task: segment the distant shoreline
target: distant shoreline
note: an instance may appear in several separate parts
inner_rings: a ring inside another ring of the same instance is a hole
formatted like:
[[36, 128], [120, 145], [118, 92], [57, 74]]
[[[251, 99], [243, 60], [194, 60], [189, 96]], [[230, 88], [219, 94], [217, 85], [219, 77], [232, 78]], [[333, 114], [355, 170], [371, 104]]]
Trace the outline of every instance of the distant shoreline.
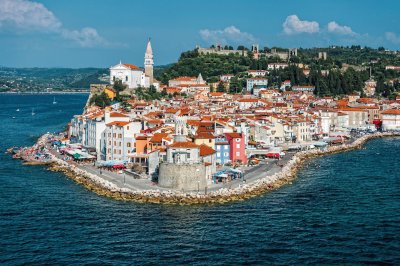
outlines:
[[88, 94], [90, 93], [89, 89], [88, 91], [66, 91], [48, 92], [0, 92], [0, 94], [4, 94], [19, 95], [45, 95], [62, 94]]

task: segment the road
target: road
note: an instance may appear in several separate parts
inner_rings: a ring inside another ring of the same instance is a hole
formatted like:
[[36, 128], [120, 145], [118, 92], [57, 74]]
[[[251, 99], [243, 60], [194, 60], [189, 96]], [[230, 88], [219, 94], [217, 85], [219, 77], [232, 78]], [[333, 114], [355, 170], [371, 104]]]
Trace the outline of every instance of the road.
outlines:
[[[258, 166], [244, 167], [241, 169], [244, 174], [243, 179], [238, 179], [225, 183], [212, 184], [207, 187], [207, 192], [213, 191], [223, 188], [235, 188], [245, 183], [250, 184], [258, 180], [267, 176], [272, 175], [280, 171], [283, 165], [287, 163], [295, 153], [287, 153], [281, 160], [271, 159], [264, 159]], [[73, 161], [67, 161], [68, 163], [88, 172], [96, 175], [112, 183], [120, 188], [127, 188], [134, 191], [154, 190], [167, 191], [171, 189], [163, 188], [158, 186], [148, 178], [149, 179], [136, 179], [125, 173], [120, 173], [101, 169], [101, 175], [100, 173], [100, 169], [91, 164], [79, 164]], [[61, 160], [64, 156], [60, 154], [52, 147], [48, 143], [47, 147], [50, 152]], [[198, 193], [207, 193], [203, 190]]]

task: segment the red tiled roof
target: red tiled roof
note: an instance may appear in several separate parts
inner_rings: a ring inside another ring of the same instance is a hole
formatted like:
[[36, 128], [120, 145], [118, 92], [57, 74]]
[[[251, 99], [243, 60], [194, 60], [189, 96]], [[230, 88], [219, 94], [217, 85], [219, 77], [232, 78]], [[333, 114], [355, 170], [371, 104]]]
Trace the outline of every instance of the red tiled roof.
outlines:
[[200, 156], [202, 156], [202, 157], [210, 155], [215, 153], [216, 151], [210, 147], [204, 144], [200, 145]]
[[185, 141], [187, 142], [175, 142], [172, 144], [167, 147], [174, 148], [200, 148], [199, 145], [195, 144], [196, 143]]
[[198, 132], [197, 135], [194, 136], [194, 139], [214, 139], [215, 137], [214, 135], [209, 132]]
[[232, 132], [234, 133], [225, 133], [226, 135], [231, 137], [232, 138], [242, 138], [242, 134], [240, 133]]
[[168, 137], [168, 134], [166, 133], [154, 133], [153, 137], [150, 140], [150, 142], [157, 143], [155, 142], [161, 143], [162, 141], [162, 139], [164, 139]]
[[131, 69], [138, 70], [142, 70], [136, 66], [132, 64], [124, 63], [123, 65], [130, 68]]
[[380, 114], [398, 115], [400, 115], [400, 110], [396, 109], [389, 109], [384, 111]]
[[119, 121], [116, 121], [106, 124], [106, 126], [111, 126], [115, 125], [121, 127], [122, 127], [130, 123], [131, 122]]
[[110, 117], [129, 117], [121, 113], [115, 112], [111, 112], [110, 115]]

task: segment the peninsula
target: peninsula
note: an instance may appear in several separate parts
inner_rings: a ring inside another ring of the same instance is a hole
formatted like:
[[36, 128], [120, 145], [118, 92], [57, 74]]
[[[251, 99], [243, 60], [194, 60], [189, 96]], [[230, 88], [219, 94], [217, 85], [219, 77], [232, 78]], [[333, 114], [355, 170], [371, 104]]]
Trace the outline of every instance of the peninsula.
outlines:
[[[150, 38], [144, 54], [144, 69], [129, 63], [120, 62], [109, 69], [109, 82], [105, 84], [91, 84], [89, 97], [82, 114], [73, 116], [64, 133], [43, 135], [33, 147], [8, 149], [15, 158], [21, 158], [28, 164], [49, 164], [50, 170], [60, 171], [99, 194], [118, 199], [157, 203], [186, 204], [223, 202], [246, 199], [278, 187], [291, 181], [304, 160], [313, 157], [358, 148], [370, 138], [400, 136], [400, 103], [398, 73], [399, 67], [388, 65], [374, 71], [363, 64], [351, 66], [329, 59], [335, 48], [320, 49], [316, 55], [310, 55], [299, 49], [265, 49], [261, 51], [256, 43], [249, 49], [240, 46], [237, 50], [217, 45], [207, 48], [196, 47], [193, 51], [183, 53], [179, 62], [154, 76], [154, 58]], [[202, 65], [207, 59], [210, 64], [225, 64], [225, 71], [213, 76], [210, 65], [207, 69]], [[397, 57], [389, 51], [374, 51], [379, 55]], [[186, 69], [187, 62], [199, 62]], [[381, 73], [376, 81], [373, 73]]]

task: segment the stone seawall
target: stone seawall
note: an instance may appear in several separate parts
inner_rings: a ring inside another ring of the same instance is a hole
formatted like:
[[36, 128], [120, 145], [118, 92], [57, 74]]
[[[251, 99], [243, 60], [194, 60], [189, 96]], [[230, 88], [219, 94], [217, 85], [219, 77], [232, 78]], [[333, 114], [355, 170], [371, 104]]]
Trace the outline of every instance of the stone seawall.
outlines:
[[243, 200], [260, 195], [266, 192], [280, 187], [292, 181], [296, 176], [297, 172], [302, 165], [304, 161], [310, 158], [347, 151], [359, 148], [366, 142], [371, 139], [378, 138], [400, 136], [400, 133], [374, 133], [376, 134], [366, 135], [356, 140], [352, 143], [338, 146], [332, 146], [324, 150], [312, 150], [299, 152], [295, 154], [291, 160], [287, 162], [280, 172], [273, 175], [261, 178], [249, 184], [245, 184], [233, 189], [228, 189], [222, 188], [216, 191], [206, 194], [199, 194], [195, 192], [163, 191], [157, 190], [135, 191], [124, 188], [122, 189], [110, 182], [103, 179], [96, 175], [92, 174], [70, 165], [60, 159], [54, 158], [54, 162], [49, 168], [49, 170], [63, 172], [69, 177], [97, 194], [119, 200], [152, 203], [189, 205], [190, 204], [199, 204], [222, 203]]

